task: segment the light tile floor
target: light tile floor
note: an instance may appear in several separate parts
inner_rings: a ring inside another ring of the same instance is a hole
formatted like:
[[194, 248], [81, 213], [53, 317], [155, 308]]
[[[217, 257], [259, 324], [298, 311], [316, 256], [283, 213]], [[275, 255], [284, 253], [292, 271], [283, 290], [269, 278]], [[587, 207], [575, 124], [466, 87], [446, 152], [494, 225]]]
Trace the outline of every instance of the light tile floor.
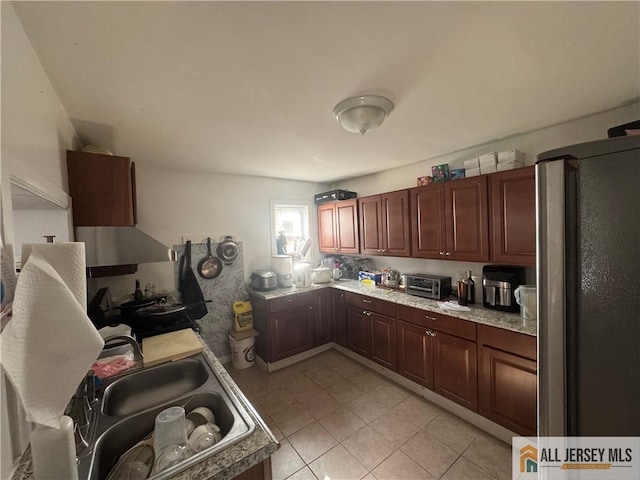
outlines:
[[269, 374], [255, 366], [242, 370], [227, 369], [281, 443], [281, 447], [272, 457], [273, 480], [334, 480], [351, 479], [382, 480], [392, 479], [507, 480], [511, 479], [511, 450], [509, 446], [333, 349], [329, 350], [297, 364]]

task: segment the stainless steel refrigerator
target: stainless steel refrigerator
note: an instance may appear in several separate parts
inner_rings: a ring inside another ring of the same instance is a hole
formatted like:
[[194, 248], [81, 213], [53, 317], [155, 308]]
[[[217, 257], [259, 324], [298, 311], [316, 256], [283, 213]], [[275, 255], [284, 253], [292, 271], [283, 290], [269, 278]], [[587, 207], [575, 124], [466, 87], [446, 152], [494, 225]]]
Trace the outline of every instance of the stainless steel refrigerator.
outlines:
[[536, 164], [537, 214], [538, 351], [538, 436], [640, 436], [640, 136], [613, 138], [556, 149], [538, 155]]

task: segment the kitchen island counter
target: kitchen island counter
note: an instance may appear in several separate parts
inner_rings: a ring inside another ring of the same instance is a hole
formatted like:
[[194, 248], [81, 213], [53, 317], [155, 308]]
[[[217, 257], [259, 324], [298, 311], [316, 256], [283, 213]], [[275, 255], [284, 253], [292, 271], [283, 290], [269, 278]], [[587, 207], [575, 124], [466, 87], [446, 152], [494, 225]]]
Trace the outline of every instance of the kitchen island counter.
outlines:
[[407, 294], [400, 290], [391, 289], [379, 286], [366, 286], [355, 280], [339, 280], [326, 284], [319, 284], [308, 287], [301, 287], [279, 288], [269, 291], [256, 291], [247, 286], [247, 289], [251, 294], [264, 299], [269, 300], [326, 288], [332, 288], [381, 299], [393, 303], [433, 312], [465, 320], [532, 336], [537, 336], [537, 321], [526, 321], [517, 313], [504, 312], [486, 308], [480, 302], [469, 306], [470, 312], [444, 309], [440, 307], [444, 302]]
[[[178, 473], [170, 478], [178, 480], [195, 480], [206, 479], [225, 480], [234, 478], [264, 461], [269, 461], [269, 457], [274, 454], [279, 447], [279, 443], [251, 404], [246, 398], [233, 379], [208, 346], [203, 342], [204, 348], [203, 352], [218, 377], [233, 394], [255, 423], [255, 430], [248, 437], [209, 457], [205, 457], [202, 461]], [[29, 480], [34, 478], [30, 447], [28, 447], [18, 462], [11, 480]]]

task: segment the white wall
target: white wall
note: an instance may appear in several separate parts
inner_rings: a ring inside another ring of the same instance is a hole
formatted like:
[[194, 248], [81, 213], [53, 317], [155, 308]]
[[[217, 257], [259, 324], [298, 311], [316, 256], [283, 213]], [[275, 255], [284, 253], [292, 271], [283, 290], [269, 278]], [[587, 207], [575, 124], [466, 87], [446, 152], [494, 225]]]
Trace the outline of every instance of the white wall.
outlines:
[[[269, 199], [303, 200], [313, 203], [313, 195], [329, 188], [325, 184], [242, 176], [187, 172], [161, 168], [145, 163], [143, 159], [135, 159], [136, 165], [138, 212], [138, 227], [161, 242], [169, 246], [181, 244], [183, 236], [193, 236], [193, 241], [200, 241], [209, 236], [216, 241], [223, 235], [231, 235], [243, 243], [245, 279], [254, 268], [270, 268], [271, 247]], [[159, 290], [175, 290], [172, 262], [140, 265], [137, 273], [133, 275], [100, 279], [97, 286], [109, 286], [114, 297], [132, 293], [136, 278], [140, 278], [142, 284], [155, 281]], [[316, 238], [316, 223], [315, 208], [311, 208], [312, 238]]]
[[[416, 186], [417, 177], [431, 175], [431, 166], [448, 163], [450, 168], [463, 168], [464, 160], [492, 151], [498, 152], [515, 148], [525, 153], [525, 165], [533, 165], [537, 154], [549, 150], [569, 145], [600, 139], [607, 137], [607, 128], [640, 119], [640, 102], [555, 126], [549, 127], [525, 134], [446, 155], [421, 161], [416, 163], [353, 179], [337, 182], [331, 186], [357, 192], [359, 197], [408, 188]], [[472, 270], [474, 274], [482, 274], [482, 264], [461, 262], [387, 257], [372, 257], [374, 266], [378, 268], [392, 268], [404, 273], [421, 272], [451, 276], [454, 281], [458, 278], [458, 271]], [[535, 284], [535, 268], [527, 268], [527, 283]]]
[[416, 186], [417, 177], [431, 175], [431, 166], [447, 163], [450, 169], [463, 168], [463, 161], [491, 151], [498, 152], [515, 148], [525, 153], [525, 165], [534, 164], [536, 155], [545, 151], [569, 145], [606, 138], [608, 128], [640, 119], [640, 102], [630, 105], [555, 126], [550, 127], [472, 148], [441, 156], [424, 160], [411, 164], [378, 173], [338, 182], [332, 188], [341, 188], [356, 191], [360, 197]]
[[[66, 149], [77, 149], [80, 143], [68, 117], [49, 81], [9, 2], [1, 2], [1, 21], [2, 49], [1, 54], [2, 80], [1, 84], [2, 106], [1, 158], [2, 186], [2, 238], [8, 244], [13, 244], [13, 229], [11, 201], [10, 175], [14, 175], [53, 197], [66, 200], [67, 187], [65, 155]], [[1, 463], [0, 476], [5, 479], [11, 475], [13, 458], [22, 453], [28, 442], [28, 427], [17, 405], [15, 395], [2, 374], [1, 424]]]

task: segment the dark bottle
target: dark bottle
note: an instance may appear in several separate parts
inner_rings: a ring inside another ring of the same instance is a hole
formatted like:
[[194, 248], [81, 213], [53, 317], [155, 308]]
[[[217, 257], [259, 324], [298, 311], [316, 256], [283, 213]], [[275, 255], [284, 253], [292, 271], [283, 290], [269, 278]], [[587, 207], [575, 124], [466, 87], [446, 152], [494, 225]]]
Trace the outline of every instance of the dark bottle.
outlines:
[[464, 281], [467, 286], [467, 303], [470, 304], [474, 304], [475, 302], [475, 283], [472, 278], [472, 271], [467, 271], [467, 277]]
[[143, 293], [140, 287], [140, 283], [139, 280], [136, 279], [135, 284], [134, 299], [135, 300], [139, 300], [143, 299]]

